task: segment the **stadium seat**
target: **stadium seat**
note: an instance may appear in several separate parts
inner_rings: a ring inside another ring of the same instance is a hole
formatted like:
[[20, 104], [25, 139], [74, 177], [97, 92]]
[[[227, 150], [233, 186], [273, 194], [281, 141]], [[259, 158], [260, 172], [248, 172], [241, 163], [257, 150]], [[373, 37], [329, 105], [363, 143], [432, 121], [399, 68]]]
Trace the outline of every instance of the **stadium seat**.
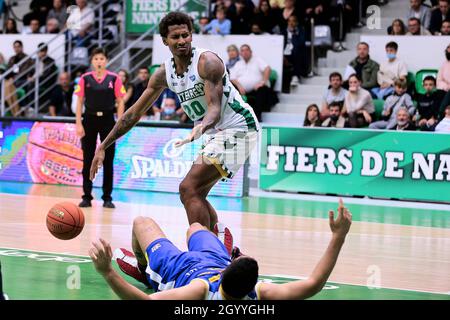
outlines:
[[272, 89], [275, 87], [276, 82], [278, 78], [277, 72], [273, 69], [271, 69], [271, 71], [269, 79], [270, 85]]
[[437, 78], [438, 70], [434, 69], [422, 69], [416, 73], [415, 80], [415, 86], [416, 92], [420, 94], [424, 94], [426, 91], [423, 86], [423, 79], [428, 76], [432, 76], [435, 78]]
[[376, 121], [381, 120], [381, 117], [384, 105], [384, 100], [379, 99], [375, 99], [373, 100], [375, 108], [375, 113]]
[[[331, 29], [328, 25], [316, 25], [314, 29], [315, 40], [314, 43], [314, 47], [331, 48], [332, 48], [333, 44]], [[311, 45], [311, 41], [307, 41], [305, 46], [309, 46]]]
[[149, 72], [151, 76], [160, 66], [161, 65], [159, 65], [153, 65], [149, 67]]
[[84, 47], [77, 47], [75, 48], [74, 48], [71, 54], [71, 58], [70, 61], [71, 65], [75, 65], [83, 67], [89, 67], [90, 65], [89, 57], [88, 48]]

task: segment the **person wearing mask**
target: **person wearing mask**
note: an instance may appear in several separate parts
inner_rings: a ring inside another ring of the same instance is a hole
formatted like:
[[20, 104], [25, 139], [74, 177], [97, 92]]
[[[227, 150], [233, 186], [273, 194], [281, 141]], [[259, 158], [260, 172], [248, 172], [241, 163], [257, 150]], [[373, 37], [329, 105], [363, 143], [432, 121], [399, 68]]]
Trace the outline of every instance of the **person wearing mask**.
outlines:
[[322, 123], [320, 119], [320, 114], [318, 106], [316, 104], [312, 104], [307, 107], [307, 108], [303, 125], [305, 127], [320, 127]]
[[371, 59], [369, 53], [369, 45], [365, 42], [360, 42], [357, 46], [357, 57], [353, 60], [349, 64], [355, 71], [358, 76], [362, 81], [361, 86], [365, 89], [369, 91], [374, 88], [378, 85], [377, 80], [377, 75], [380, 67], [378, 63]]
[[[95, 154], [97, 139], [99, 134], [101, 142], [106, 138], [115, 124], [114, 114], [117, 106], [117, 117], [120, 118], [124, 111], [124, 105], [123, 98], [126, 93], [125, 89], [118, 75], [107, 70], [106, 67], [108, 59], [106, 51], [102, 48], [97, 48], [92, 51], [91, 62], [93, 71], [83, 74], [75, 92], [78, 97], [76, 115], [76, 131], [81, 140], [83, 152], [83, 189], [84, 193], [79, 207], [91, 207], [92, 193], [92, 182], [90, 179], [90, 167]], [[115, 143], [105, 151], [105, 158], [103, 164], [103, 207], [108, 208], [115, 208], [111, 195], [113, 188], [113, 163], [115, 151]], [[85, 109], [82, 120], [82, 108], [84, 102]]]
[[388, 130], [405, 131], [414, 131], [417, 129], [414, 125], [411, 120], [411, 117], [409, 113], [407, 108], [402, 107], [398, 110], [396, 118], [396, 124], [392, 127], [387, 129], [390, 129]]
[[342, 113], [344, 114], [348, 114], [348, 119], [350, 127], [354, 128], [358, 128], [363, 127], [371, 123], [374, 115], [375, 109], [372, 98], [369, 91], [366, 90], [361, 87], [361, 81], [356, 74], [349, 76], [349, 91], [344, 101], [344, 107]]
[[329, 112], [329, 117], [327, 118], [323, 121], [321, 126], [324, 127], [344, 128], [348, 128], [349, 126], [348, 122], [347, 121], [342, 115], [342, 104], [341, 104], [337, 102], [332, 102], [329, 106], [330, 114]]
[[62, 72], [59, 76], [58, 83], [55, 87], [51, 92], [50, 96], [49, 115], [52, 116], [60, 116], [73, 117], [74, 115], [71, 110], [72, 98], [74, 90], [70, 82], [70, 75], [66, 72]]
[[401, 60], [397, 56], [398, 48], [398, 44], [395, 42], [390, 42], [386, 44], [385, 50], [386, 50], [387, 61], [381, 64], [380, 69], [377, 75], [377, 79], [379, 86], [372, 89], [371, 91], [377, 98], [382, 100], [386, 97], [394, 92], [394, 81], [397, 79], [406, 80], [408, 72], [406, 64]]
[[177, 112], [177, 101], [173, 98], [165, 98], [161, 107], [160, 118], [160, 120], [167, 121], [180, 121], [180, 116]]

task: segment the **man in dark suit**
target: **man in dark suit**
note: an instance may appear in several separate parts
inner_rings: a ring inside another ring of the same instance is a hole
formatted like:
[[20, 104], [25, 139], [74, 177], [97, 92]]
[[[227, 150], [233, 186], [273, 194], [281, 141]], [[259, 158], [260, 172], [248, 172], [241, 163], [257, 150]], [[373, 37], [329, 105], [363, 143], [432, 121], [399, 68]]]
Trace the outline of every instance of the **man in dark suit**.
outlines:
[[435, 34], [441, 31], [442, 22], [449, 19], [450, 18], [449, 9], [450, 9], [449, 0], [439, 0], [439, 8], [433, 10], [431, 15], [429, 31], [433, 34]]

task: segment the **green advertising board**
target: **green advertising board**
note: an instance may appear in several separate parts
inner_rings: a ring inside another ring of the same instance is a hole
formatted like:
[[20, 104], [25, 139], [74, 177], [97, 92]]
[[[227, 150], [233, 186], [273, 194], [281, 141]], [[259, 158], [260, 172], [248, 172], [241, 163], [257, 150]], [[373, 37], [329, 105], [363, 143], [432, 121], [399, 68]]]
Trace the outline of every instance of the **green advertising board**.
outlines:
[[187, 13], [196, 21], [199, 17], [208, 15], [208, 0], [126, 0], [126, 31], [129, 33], [143, 33], [147, 31], [151, 28], [154, 28], [157, 32], [157, 26], [162, 18], [170, 11], [182, 11]]
[[421, 132], [409, 132], [316, 128], [265, 127], [262, 134], [259, 184], [261, 189], [272, 191], [280, 191], [343, 195], [445, 202], [450, 202], [450, 134], [444, 134]]

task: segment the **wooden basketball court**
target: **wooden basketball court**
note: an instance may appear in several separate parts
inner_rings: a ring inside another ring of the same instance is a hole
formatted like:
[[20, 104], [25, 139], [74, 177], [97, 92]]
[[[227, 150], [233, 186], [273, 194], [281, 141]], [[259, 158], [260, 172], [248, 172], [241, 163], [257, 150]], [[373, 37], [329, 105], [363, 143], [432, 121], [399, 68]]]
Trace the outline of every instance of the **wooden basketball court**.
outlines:
[[[186, 249], [185, 234], [188, 224], [185, 212], [177, 196], [172, 194], [120, 191], [115, 192], [116, 209], [103, 209], [101, 201], [94, 201], [92, 208], [85, 209], [86, 224], [83, 231], [77, 238], [67, 241], [58, 240], [48, 232], [45, 222], [46, 214], [53, 204], [63, 201], [79, 202], [81, 189], [64, 186], [38, 185], [2, 182], [0, 189], [0, 259], [4, 276], [5, 292], [13, 299], [43, 298], [48, 299], [117, 299], [100, 276], [96, 274], [87, 256], [91, 242], [101, 237], [111, 242], [113, 249], [120, 247], [131, 248], [131, 230], [133, 219], [138, 216], [149, 216], [156, 220], [170, 239], [182, 249]], [[407, 203], [406, 207], [396, 204], [367, 200], [359, 201], [344, 199], [353, 214], [354, 221], [336, 266], [330, 278], [330, 283], [317, 298], [326, 299], [450, 299], [450, 208], [446, 206]], [[236, 245], [259, 261], [261, 275], [268, 281], [289, 281], [309, 275], [325, 250], [331, 235], [328, 224], [327, 211], [337, 207], [336, 199], [321, 197], [322, 200], [288, 199], [253, 197], [235, 200], [224, 198], [212, 198], [211, 203], [217, 208], [219, 219], [229, 226], [233, 233]], [[81, 288], [71, 288], [67, 281], [72, 274], [68, 267], [81, 264]], [[143, 289], [140, 285], [128, 278], [126, 279]]]

